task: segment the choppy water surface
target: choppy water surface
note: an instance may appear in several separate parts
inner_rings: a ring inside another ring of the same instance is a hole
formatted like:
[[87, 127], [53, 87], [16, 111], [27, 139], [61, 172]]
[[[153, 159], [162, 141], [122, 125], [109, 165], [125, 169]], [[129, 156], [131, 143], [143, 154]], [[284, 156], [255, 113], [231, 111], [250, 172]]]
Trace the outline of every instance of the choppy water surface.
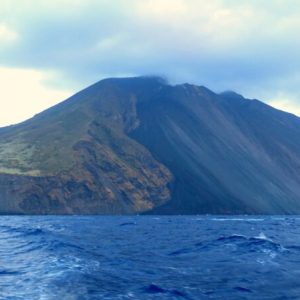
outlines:
[[68, 217], [56, 217], [52, 216], [36, 217], [2, 216], [0, 220], [0, 299], [167, 299], [300, 299], [300, 217], [177, 217], [171, 216], [101, 217], [97, 216], [85, 217], [76, 216]]

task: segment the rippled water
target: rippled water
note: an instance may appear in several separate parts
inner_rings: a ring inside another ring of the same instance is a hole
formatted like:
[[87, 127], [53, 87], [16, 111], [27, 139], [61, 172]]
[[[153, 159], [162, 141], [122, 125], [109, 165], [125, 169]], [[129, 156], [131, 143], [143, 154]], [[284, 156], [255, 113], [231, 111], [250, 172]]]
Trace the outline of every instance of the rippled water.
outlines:
[[183, 217], [138, 216], [134, 217], [101, 217], [97, 216], [85, 217], [78, 216], [66, 217], [45, 216], [41, 217], [1, 216], [0, 221], [0, 299], [167, 299], [300, 299], [300, 217], [199, 217], [195, 216]]

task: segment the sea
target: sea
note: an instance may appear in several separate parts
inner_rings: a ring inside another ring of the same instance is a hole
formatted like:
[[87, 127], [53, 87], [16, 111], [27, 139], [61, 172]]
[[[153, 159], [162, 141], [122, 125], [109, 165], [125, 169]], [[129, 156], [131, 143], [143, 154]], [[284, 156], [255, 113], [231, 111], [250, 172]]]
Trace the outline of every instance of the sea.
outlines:
[[98, 299], [209, 299], [235, 300], [240, 299], [300, 299], [300, 217], [295, 216], [105, 216], [0, 216], [0, 299], [14, 300], [21, 299], [54, 300]]

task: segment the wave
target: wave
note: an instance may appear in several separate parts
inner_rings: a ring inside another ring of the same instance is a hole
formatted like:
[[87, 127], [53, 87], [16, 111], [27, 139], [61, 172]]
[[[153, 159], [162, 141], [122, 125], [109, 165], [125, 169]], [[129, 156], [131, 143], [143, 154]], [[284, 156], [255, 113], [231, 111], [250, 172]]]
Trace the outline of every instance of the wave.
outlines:
[[222, 222], [231, 221], [241, 221], [246, 222], [244, 221], [253, 222], [257, 222], [264, 221], [264, 218], [233, 218], [227, 217], [229, 218], [210, 218], [207, 220], [216, 221]]
[[202, 241], [195, 243], [191, 246], [178, 249], [169, 253], [168, 256], [176, 256], [187, 255], [195, 253], [202, 251], [212, 250], [216, 248], [223, 248], [227, 247], [225, 251], [229, 251], [227, 246], [232, 246], [232, 251], [234, 251], [243, 254], [241, 253], [253, 252], [268, 253], [274, 258], [276, 254], [288, 250], [280, 244], [267, 237], [262, 231], [258, 236], [249, 237], [244, 235], [234, 234], [227, 236], [221, 236], [215, 239], [211, 240]]
[[234, 244], [243, 248], [246, 250], [257, 251], [269, 249], [269, 250], [284, 251], [285, 249], [281, 244], [276, 242], [269, 238], [262, 232], [257, 236], [252, 237], [248, 237], [243, 235], [234, 234], [229, 236], [222, 236], [216, 240], [226, 244]]
[[178, 298], [190, 299], [187, 294], [179, 290], [175, 289], [166, 289], [161, 287], [161, 286], [155, 284], [151, 284], [143, 288], [142, 289], [143, 292], [149, 294], [169, 294], [172, 298], [172, 296]]
[[122, 226], [134, 226], [138, 224], [135, 222], [124, 222], [126, 223], [122, 223], [118, 226], [124, 227]]
[[45, 230], [40, 228], [24, 227], [16, 227], [1, 225], [0, 228], [0, 232], [5, 233], [15, 233], [19, 236], [24, 236], [41, 235], [49, 233]]

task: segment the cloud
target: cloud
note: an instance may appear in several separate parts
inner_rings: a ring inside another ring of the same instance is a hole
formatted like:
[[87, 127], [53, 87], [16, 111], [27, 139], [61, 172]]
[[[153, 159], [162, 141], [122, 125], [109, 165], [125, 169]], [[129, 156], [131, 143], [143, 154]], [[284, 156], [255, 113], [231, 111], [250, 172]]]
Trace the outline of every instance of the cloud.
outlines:
[[9, 28], [4, 24], [0, 24], [0, 44], [1, 42], [3, 43], [10, 42], [16, 40], [18, 36], [16, 32], [15, 32]]
[[0, 80], [1, 84], [0, 95], [0, 104], [1, 108], [0, 121], [0, 126], [10, 125], [27, 119], [33, 116], [33, 114], [41, 111], [65, 99], [72, 94], [70, 91], [58, 90], [45, 87], [44, 82], [47, 78], [51, 77], [51, 74], [45, 74], [39, 71], [24, 69], [0, 68]]
[[282, 96], [278, 99], [273, 99], [269, 100], [269, 104], [274, 107], [280, 110], [286, 111], [287, 112], [291, 112], [295, 115], [299, 116], [300, 118], [300, 108], [299, 103], [291, 101], [292, 100], [290, 98], [286, 99]]
[[298, 34], [300, 27], [300, 2], [292, 0], [274, 0], [270, 1], [250, 0], [239, 1], [233, 0], [116, 0], [112, 1], [106, 0], [19, 0], [17, 6], [13, 0], [0, 0], [0, 16], [9, 32], [15, 33], [16, 39], [5, 47], [0, 47], [0, 66], [7, 68], [33, 69], [42, 72], [56, 74], [42, 83], [52, 89], [65, 89], [75, 91], [89, 84], [105, 77], [118, 76], [155, 74], [167, 76], [173, 83], [188, 82], [204, 85], [216, 91], [232, 89], [244, 94], [248, 97], [271, 101], [281, 95], [285, 95], [284, 101], [292, 101], [296, 106], [300, 95], [299, 81], [294, 79], [300, 77], [299, 41]]

